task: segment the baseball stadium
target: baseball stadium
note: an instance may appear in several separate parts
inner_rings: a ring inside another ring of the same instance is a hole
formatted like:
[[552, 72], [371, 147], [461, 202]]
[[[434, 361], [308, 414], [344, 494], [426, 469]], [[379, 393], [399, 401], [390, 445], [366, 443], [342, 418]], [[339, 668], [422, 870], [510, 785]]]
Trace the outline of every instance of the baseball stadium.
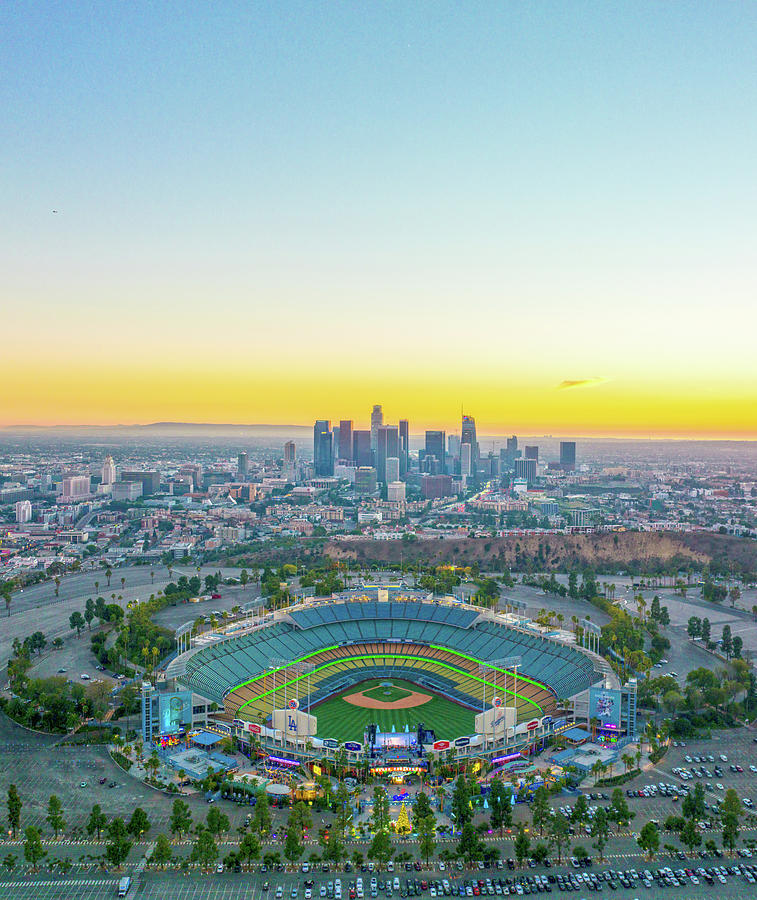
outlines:
[[428, 742], [471, 742], [489, 729], [492, 745], [512, 742], [517, 734], [527, 739], [537, 728], [543, 737], [564, 699], [587, 689], [600, 679], [593, 659], [579, 648], [517, 618], [466, 604], [452, 598], [436, 599], [401, 588], [351, 591], [326, 599], [308, 599], [235, 631], [182, 654], [180, 680], [190, 689], [223, 706], [227, 720], [242, 728], [311, 750], [343, 744], [359, 750], [371, 734], [395, 735], [424, 733]]

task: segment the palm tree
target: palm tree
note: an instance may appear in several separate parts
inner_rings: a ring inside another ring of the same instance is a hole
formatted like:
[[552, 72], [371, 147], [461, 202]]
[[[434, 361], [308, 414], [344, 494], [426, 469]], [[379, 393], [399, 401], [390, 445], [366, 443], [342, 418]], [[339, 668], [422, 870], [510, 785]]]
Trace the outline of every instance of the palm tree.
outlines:
[[106, 574], [107, 582], [108, 587], [110, 587], [110, 583], [112, 575], [112, 571], [110, 567], [111, 566], [107, 566], [105, 574]]
[[126, 579], [125, 577], [121, 577], [120, 582], [121, 582], [122, 590], [124, 589], [126, 581]]

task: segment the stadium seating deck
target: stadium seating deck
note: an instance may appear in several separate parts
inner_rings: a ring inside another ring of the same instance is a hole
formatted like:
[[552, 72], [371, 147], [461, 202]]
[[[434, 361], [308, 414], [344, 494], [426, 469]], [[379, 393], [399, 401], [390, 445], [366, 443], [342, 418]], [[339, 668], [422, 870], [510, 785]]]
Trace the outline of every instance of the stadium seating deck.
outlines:
[[[302, 673], [285, 667], [272, 674], [272, 662], [304, 660], [315, 668], [300, 680], [300, 698], [305, 679], [309, 680], [312, 703], [334, 692], [334, 684], [346, 678], [346, 684], [377, 677], [423, 678], [426, 686], [473, 706], [482, 704], [484, 688], [478, 662], [519, 656], [518, 704], [519, 716], [533, 716], [535, 702], [545, 710], [554, 707], [555, 698], [569, 697], [597, 681], [592, 660], [577, 649], [481, 618], [476, 610], [429, 602], [405, 601], [335, 601], [293, 611], [288, 622], [279, 622], [263, 630], [202, 649], [188, 660], [184, 682], [195, 691], [224, 705], [233, 714], [242, 706], [246, 719], [270, 714], [274, 677], [278, 690]], [[487, 674], [486, 696], [491, 697], [493, 678]], [[413, 660], [389, 659], [399, 655], [412, 656]], [[497, 676], [498, 689], [505, 678]]]

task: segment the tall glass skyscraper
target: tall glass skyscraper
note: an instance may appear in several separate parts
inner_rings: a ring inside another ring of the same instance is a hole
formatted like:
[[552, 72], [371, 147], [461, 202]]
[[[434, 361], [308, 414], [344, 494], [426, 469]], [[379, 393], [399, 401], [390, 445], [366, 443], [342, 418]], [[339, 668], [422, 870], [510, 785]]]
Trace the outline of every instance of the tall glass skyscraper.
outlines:
[[333, 463], [333, 438], [330, 420], [317, 420], [314, 426], [314, 467], [316, 476], [328, 476], [333, 475], [334, 470]]

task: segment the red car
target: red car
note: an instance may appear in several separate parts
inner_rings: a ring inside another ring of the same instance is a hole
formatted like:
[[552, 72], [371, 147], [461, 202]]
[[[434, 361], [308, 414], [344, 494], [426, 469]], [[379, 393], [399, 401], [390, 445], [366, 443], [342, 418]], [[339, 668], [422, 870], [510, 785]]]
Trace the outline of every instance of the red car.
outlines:
[[220, 599], [222, 595], [219, 593], [214, 593], [211, 595], [211, 599], [215, 600]]

